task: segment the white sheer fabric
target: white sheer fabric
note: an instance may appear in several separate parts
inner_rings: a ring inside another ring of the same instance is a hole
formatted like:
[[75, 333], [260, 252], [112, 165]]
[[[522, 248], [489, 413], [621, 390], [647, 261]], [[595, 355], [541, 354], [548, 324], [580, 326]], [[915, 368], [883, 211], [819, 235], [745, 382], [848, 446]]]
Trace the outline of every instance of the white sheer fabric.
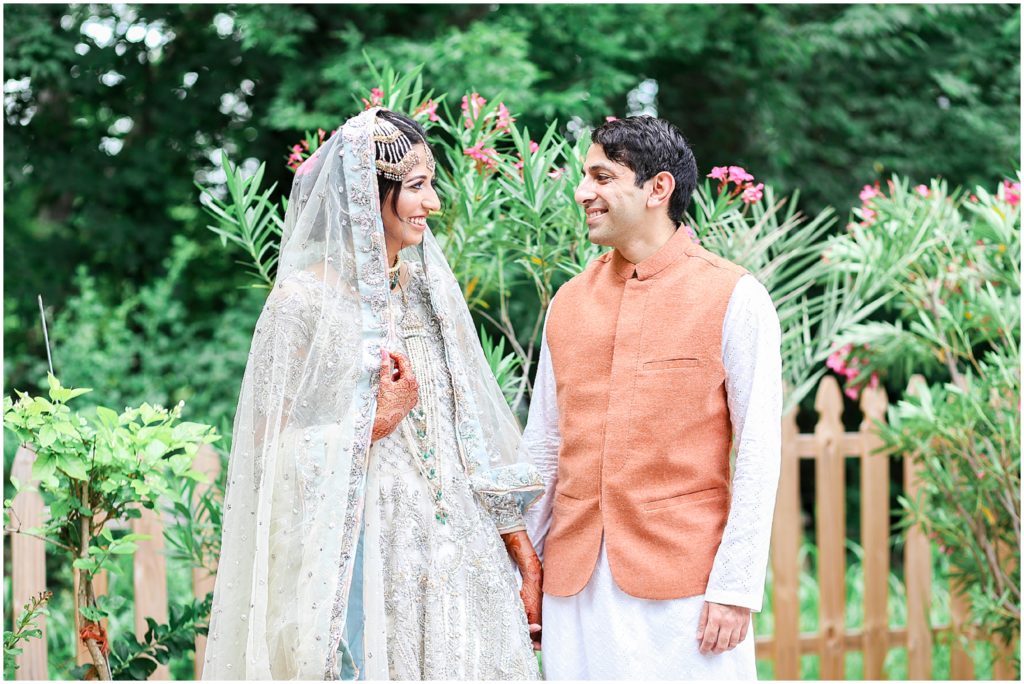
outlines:
[[[612, 578], [603, 543], [597, 566], [587, 586], [579, 594], [569, 597], [544, 596], [544, 662], [546, 679], [756, 679], [753, 629], [739, 647], [722, 655], [700, 655], [696, 635], [704, 600], [761, 610], [781, 452], [781, 408], [782, 396], [779, 321], [769, 293], [750, 275], [740, 278], [730, 299], [723, 326], [722, 350], [735, 453], [730, 510], [722, 542], [717, 552], [707, 591], [701, 596], [664, 601], [641, 599], [624, 594]], [[545, 482], [545, 495], [525, 515], [528, 532], [543, 560], [543, 543], [550, 526], [560, 440], [554, 372], [544, 336], [538, 372], [521, 449], [532, 456]]]
[[[277, 280], [258, 321], [236, 411], [225, 498], [222, 545], [203, 679], [335, 679], [345, 671], [355, 675], [365, 662], [388, 662], [386, 626], [389, 611], [381, 584], [390, 541], [383, 533], [385, 515], [371, 504], [364, 534], [364, 508], [381, 352], [399, 344], [386, 275], [387, 267], [370, 130], [378, 109], [371, 109], [349, 120], [296, 172], [285, 220]], [[420, 247], [406, 249], [405, 260], [417, 264], [423, 289], [436, 316], [436, 345], [442, 350], [452, 389], [451, 434], [455, 436], [441, 460], [459, 466], [474, 497], [481, 502], [473, 528], [492, 545], [499, 542], [494, 521], [480, 516], [502, 509], [503, 520], [514, 518], [541, 493], [540, 475], [518, 456], [519, 429], [485, 360], [464, 298], [430, 230]], [[505, 586], [512, 576], [506, 559], [496, 565], [503, 570]], [[375, 669], [379, 678], [388, 678], [389, 667]], [[491, 598], [508, 597], [507, 589], [495, 590]], [[466, 659], [480, 657], [472, 652], [460, 654]]]

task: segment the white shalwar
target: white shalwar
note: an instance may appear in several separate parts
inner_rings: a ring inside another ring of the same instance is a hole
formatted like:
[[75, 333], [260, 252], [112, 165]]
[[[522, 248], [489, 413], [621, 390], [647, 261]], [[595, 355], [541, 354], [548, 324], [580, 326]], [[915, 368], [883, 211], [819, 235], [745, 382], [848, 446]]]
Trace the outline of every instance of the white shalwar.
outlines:
[[[744, 275], [733, 290], [723, 324], [722, 351], [728, 404], [733, 430], [734, 461], [729, 515], [704, 595], [668, 600], [641, 599], [626, 594], [614, 583], [603, 540], [593, 575], [583, 590], [570, 597], [543, 595], [543, 663], [546, 679], [756, 679], [753, 627], [738, 647], [721, 654], [701, 654], [696, 636], [704, 601], [761, 610], [781, 454], [781, 335], [777, 314], [768, 292], [753, 276]], [[545, 333], [523, 445], [544, 477], [546, 493], [525, 515], [529, 534], [542, 560], [544, 541], [551, 522], [560, 440], [555, 379]]]

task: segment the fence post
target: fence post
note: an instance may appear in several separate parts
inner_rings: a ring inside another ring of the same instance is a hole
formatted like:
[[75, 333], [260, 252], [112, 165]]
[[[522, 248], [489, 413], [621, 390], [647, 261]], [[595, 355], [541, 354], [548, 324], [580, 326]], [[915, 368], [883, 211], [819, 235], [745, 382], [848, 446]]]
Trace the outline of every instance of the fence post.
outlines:
[[[933, 641], [930, 625], [931, 587], [933, 579], [931, 544], [919, 525], [913, 525], [907, 529], [905, 549], [905, 572], [907, 603], [907, 630], [908, 675], [910, 679], [921, 680], [931, 678]], [[918, 473], [920, 467], [910, 455], [904, 455], [905, 489], [908, 500], [914, 500], [921, 496]], [[910, 380], [907, 392], [909, 396], [919, 396], [928, 389], [923, 376], [915, 375]]]
[[969, 637], [969, 621], [970, 603], [962, 589], [956, 582], [950, 579], [949, 586], [951, 618], [950, 643], [950, 678], [956, 680], [975, 679], [975, 670], [972, 657], [960, 641]]
[[834, 377], [826, 376], [819, 385], [815, 405], [819, 418], [815, 431], [816, 465], [816, 539], [818, 546], [818, 575], [820, 595], [820, 678], [825, 679], [845, 679], [845, 457], [841, 450], [845, 430], [842, 421], [843, 403], [838, 383]]
[[774, 618], [773, 638], [775, 679], [793, 680], [798, 678], [800, 670], [799, 623], [799, 547], [802, 529], [801, 513], [799, 502], [799, 457], [797, 449], [798, 428], [796, 419], [798, 407], [793, 407], [783, 419], [780, 477], [772, 532], [771, 555], [773, 582], [772, 590]]
[[890, 570], [890, 503], [889, 499], [890, 479], [890, 455], [886, 453], [875, 453], [883, 444], [875, 421], [884, 421], [888, 400], [884, 387], [864, 389], [860, 402], [863, 418], [859, 431], [861, 438], [861, 524], [864, 578], [864, 678], [877, 680], [885, 677], [884, 664], [888, 649], [888, 582]]
[[[11, 533], [9, 550], [11, 557], [12, 611], [13, 621], [17, 621], [25, 604], [33, 597], [46, 589], [45, 558], [45, 541], [17, 533]], [[43, 525], [44, 503], [38, 491], [28, 491], [29, 487], [35, 488], [39, 483], [32, 479], [31, 472], [36, 453], [24, 446], [19, 446], [9, 476], [19, 479], [22, 489], [13, 499], [11, 507], [11, 523], [14, 529], [26, 530]], [[43, 632], [41, 638], [28, 640], [22, 644], [23, 653], [15, 658], [19, 668], [15, 675], [17, 680], [48, 680], [46, 617], [40, 615], [35, 622]]]
[[[167, 569], [163, 528], [159, 512], [140, 506], [141, 517], [132, 519], [132, 532], [149, 535], [149, 539], [140, 540], [133, 561], [134, 613], [135, 635], [140, 642], [144, 639], [148, 626], [146, 622], [147, 617], [153, 618], [158, 623], [165, 623], [169, 620], [168, 609]], [[170, 680], [170, 671], [168, 665], [160, 664], [149, 677], [150, 680]]]
[[[217, 480], [221, 467], [219, 453], [209, 445], [204, 444], [200, 448], [193, 463], [193, 469], [206, 474], [210, 484], [198, 484], [194, 491], [194, 501], [199, 499], [212, 485]], [[203, 568], [193, 568], [193, 588], [195, 597], [201, 599], [214, 589], [215, 579], [215, 573], [211, 573]], [[195, 643], [195, 656], [194, 671], [196, 680], [201, 680], [205, 656], [207, 637], [203, 635], [197, 635]]]

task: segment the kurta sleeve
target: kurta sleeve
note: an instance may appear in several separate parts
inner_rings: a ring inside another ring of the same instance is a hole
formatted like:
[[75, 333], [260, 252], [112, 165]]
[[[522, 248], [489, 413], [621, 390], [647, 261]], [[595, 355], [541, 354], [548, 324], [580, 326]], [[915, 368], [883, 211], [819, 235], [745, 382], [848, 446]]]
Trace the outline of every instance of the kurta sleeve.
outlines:
[[527, 531], [539, 557], [543, 561], [544, 542], [551, 524], [553, 498], [557, 477], [559, 448], [561, 440], [558, 424], [558, 411], [555, 378], [546, 338], [546, 324], [545, 320], [537, 372], [533, 388], [527, 423], [520, 447], [538, 470], [545, 482], [545, 491], [538, 501], [525, 512], [525, 520]]
[[723, 326], [722, 357], [725, 368], [727, 400], [732, 424], [735, 461], [733, 469], [730, 510], [722, 541], [716, 555], [705, 596], [706, 601], [761, 610], [781, 456], [781, 427], [782, 387], [779, 319], [769, 293], [753, 276], [746, 275], [739, 280], [730, 299]]

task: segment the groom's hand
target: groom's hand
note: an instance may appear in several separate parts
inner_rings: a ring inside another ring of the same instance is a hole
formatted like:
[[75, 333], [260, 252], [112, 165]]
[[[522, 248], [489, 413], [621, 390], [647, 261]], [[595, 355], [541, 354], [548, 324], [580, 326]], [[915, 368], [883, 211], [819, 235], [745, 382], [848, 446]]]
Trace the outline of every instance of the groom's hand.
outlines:
[[750, 608], [705, 602], [702, 610], [698, 628], [697, 637], [700, 652], [704, 654], [712, 653], [721, 654], [733, 649], [746, 638], [751, 612]]
[[541, 650], [542, 628], [542, 605], [543, 595], [542, 591], [543, 575], [542, 566], [525, 530], [502, 534], [507, 550], [519, 569], [522, 580], [520, 595], [522, 599], [534, 650]]

